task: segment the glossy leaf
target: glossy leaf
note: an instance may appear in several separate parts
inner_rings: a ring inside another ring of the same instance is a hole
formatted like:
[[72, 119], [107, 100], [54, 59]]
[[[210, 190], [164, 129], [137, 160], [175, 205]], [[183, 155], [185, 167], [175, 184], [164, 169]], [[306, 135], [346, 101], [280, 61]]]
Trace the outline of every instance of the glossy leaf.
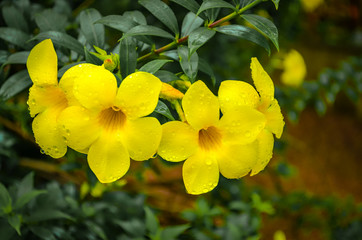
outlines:
[[21, 235], [20, 229], [21, 225], [21, 216], [18, 214], [14, 215], [8, 216], [8, 222], [11, 226], [12, 227], [15, 229], [19, 236]]
[[6, 81], [0, 88], [0, 100], [6, 101], [17, 94], [30, 86], [32, 82], [31, 81], [28, 73], [27, 70], [23, 70], [14, 74], [6, 80]]
[[139, 71], [150, 72], [148, 73], [154, 74], [156, 72], [166, 64], [166, 63], [171, 62], [172, 62], [172, 60], [156, 59], [158, 60], [154, 60], [147, 63], [140, 68]]
[[272, 0], [275, 6], [276, 10], [278, 10], [278, 8], [280, 0]]
[[24, 17], [24, 14], [17, 8], [12, 5], [6, 5], [2, 7], [2, 15], [5, 22], [7, 26], [16, 29], [18, 29], [24, 32], [28, 32], [28, 26], [27, 22]]
[[135, 27], [134, 27], [127, 32], [122, 38], [126, 38], [132, 36], [141, 36], [145, 35], [162, 37], [165, 38], [174, 39], [174, 37], [169, 33], [160, 28], [154, 26], [146, 25], [139, 25]]
[[63, 32], [66, 27], [67, 23], [67, 18], [66, 16], [56, 12], [51, 9], [47, 9], [42, 12], [35, 15], [35, 21], [41, 32], [50, 31], [56, 31]]
[[217, 8], [226, 8], [235, 9], [235, 7], [229, 3], [221, 0], [206, 0], [208, 1], [204, 1], [198, 10], [197, 15], [198, 15], [202, 12], [208, 9]]
[[198, 10], [200, 7], [200, 5], [194, 0], [171, 0], [171, 1], [176, 3], [182, 6], [192, 12], [196, 14]]
[[25, 43], [29, 40], [30, 36], [22, 31], [14, 28], [6, 27], [0, 27], [0, 38], [10, 43], [20, 47], [24, 49], [25, 47], [25, 49], [29, 48], [29, 44]]
[[138, 25], [138, 23], [129, 20], [129, 18], [121, 15], [108, 15], [110, 16], [106, 16], [96, 21], [95, 23], [103, 24], [104, 25], [120, 31], [125, 33], [126, 32], [130, 29]]
[[203, 24], [204, 20], [202, 19], [192, 12], [189, 12], [185, 17], [183, 20], [182, 24], [181, 33], [181, 37], [187, 36], [188, 35], [194, 30], [199, 27]]
[[149, 11], [153, 15], [172, 31], [176, 34], [180, 33], [179, 32], [177, 20], [175, 14], [167, 4], [160, 0], [139, 0], [139, 3]]
[[261, 32], [267, 36], [273, 43], [279, 52], [278, 35], [278, 30], [274, 23], [268, 19], [257, 15], [251, 14], [243, 14], [242, 17], [248, 22]]
[[208, 61], [205, 60], [201, 58], [199, 58], [199, 70], [204, 73], [210, 76], [212, 82], [212, 86], [215, 86], [216, 82], [216, 80], [213, 70], [209, 64]]
[[253, 29], [239, 25], [227, 25], [225, 26], [217, 27], [216, 30], [218, 32], [248, 40], [257, 44], [261, 46], [270, 54], [270, 48], [268, 42], [262, 34], [261, 34], [257, 31]]
[[157, 71], [154, 75], [157, 77], [163, 82], [167, 83], [172, 81], [179, 80], [179, 76], [178, 78], [174, 73], [164, 70], [161, 70]]
[[103, 47], [104, 43], [104, 35], [105, 37], [104, 26], [101, 24], [96, 24], [95, 22], [103, 17], [101, 15], [96, 9], [87, 9], [81, 12], [80, 15], [80, 24], [81, 30], [84, 35], [86, 38], [88, 43], [92, 46], [94, 45], [98, 47]]
[[6, 64], [26, 64], [26, 62], [30, 52], [28, 51], [22, 51], [14, 53], [13, 54], [9, 56], [6, 62]]
[[216, 32], [213, 30], [209, 29], [205, 27], [201, 27], [190, 33], [188, 40], [188, 44], [190, 51], [191, 56], [196, 50], [204, 44], [215, 35]]
[[125, 38], [121, 40], [120, 47], [120, 55], [119, 53], [120, 61], [120, 68], [122, 77], [124, 78], [135, 71], [137, 62], [137, 56], [136, 46], [135, 42], [133, 38]]
[[91, 63], [97, 65], [102, 65], [103, 63], [103, 61], [94, 55], [92, 54], [91, 53], [86, 47], [84, 47], [85, 57], [87, 63]]
[[50, 38], [55, 45], [58, 45], [74, 51], [80, 54], [80, 55], [84, 55], [84, 52], [83, 47], [81, 43], [71, 36], [65, 33], [54, 31], [48, 31], [46, 32], [42, 32], [35, 36], [32, 40], [39, 40], [41, 41]]
[[178, 61], [179, 59], [178, 53], [177, 50], [168, 50], [170, 51], [166, 51], [160, 54], [160, 56], [165, 56], [174, 60]]
[[147, 25], [146, 17], [144, 16], [142, 12], [136, 10], [134, 11], [127, 11], [122, 15], [125, 17], [140, 25]]
[[171, 120], [175, 120], [169, 109], [166, 104], [159, 100], [157, 105], [154, 111], [157, 113], [158, 113], [166, 117]]
[[198, 70], [198, 56], [196, 52], [191, 55], [190, 56], [189, 50], [190, 49], [184, 46], [179, 46], [178, 49], [179, 59], [181, 67], [186, 75], [190, 78], [191, 82], [194, 82], [196, 78]]

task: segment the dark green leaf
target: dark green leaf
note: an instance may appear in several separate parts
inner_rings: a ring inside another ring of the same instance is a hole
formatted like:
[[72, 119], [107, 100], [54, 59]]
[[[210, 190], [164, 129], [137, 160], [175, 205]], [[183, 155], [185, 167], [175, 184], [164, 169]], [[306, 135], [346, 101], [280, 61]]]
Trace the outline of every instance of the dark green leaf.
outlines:
[[5, 186], [1, 183], [0, 184], [0, 217], [4, 213], [6, 214], [11, 212], [12, 210], [12, 206], [11, 208], [12, 202], [12, 201], [8, 191]]
[[211, 67], [208, 62], [208, 61], [205, 60], [201, 58], [199, 58], [199, 70], [204, 73], [210, 76], [211, 78], [212, 87], [213, 85], [214, 87], [216, 83], [216, 79], [213, 71]]
[[159, 100], [157, 105], [154, 111], [166, 117], [171, 120], [175, 120], [169, 109], [166, 104]]
[[31, 81], [29, 76], [27, 70], [23, 70], [14, 74], [9, 78], [6, 81], [1, 87], [0, 90], [0, 98], [4, 101], [8, 100], [9, 99], [30, 86], [32, 82]]
[[136, 11], [128, 11], [123, 14], [123, 16], [127, 18], [140, 25], [147, 25], [147, 22], [145, 17], [140, 11], [134, 10]]
[[21, 225], [21, 216], [17, 214], [16, 215], [8, 216], [8, 223], [15, 229], [19, 236], [20, 235], [21, 235], [20, 229]]
[[94, 55], [92, 54], [91, 53], [86, 47], [84, 47], [85, 57], [87, 63], [91, 63], [97, 65], [102, 65], [103, 63], [103, 61]]
[[145, 233], [145, 227], [144, 223], [137, 219], [131, 219], [127, 220], [122, 220], [124, 221], [119, 220], [115, 220], [115, 223], [120, 226], [124, 230], [131, 236], [134, 238], [137, 237], [143, 237]]
[[158, 70], [160, 71], [157, 71], [154, 75], [159, 78], [162, 82], [170, 82], [175, 80], [179, 80], [179, 76], [178, 78], [174, 73], [168, 71], [162, 70]]
[[166, 26], [172, 31], [176, 34], [180, 33], [179, 32], [176, 16], [175, 15], [169, 6], [162, 1], [160, 0], [139, 0], [139, 3], [149, 11]]
[[110, 15], [105, 17], [104, 17], [96, 21], [95, 23], [99, 23], [115, 29], [125, 33], [126, 32], [132, 28], [138, 25], [139, 24], [133, 21], [130, 21], [128, 17], [123, 16], [119, 15]]
[[28, 174], [22, 179], [17, 188], [17, 192], [16, 197], [18, 198], [27, 193], [33, 190], [34, 174], [34, 172], [31, 172]]
[[202, 12], [208, 9], [217, 8], [228, 8], [235, 9], [235, 7], [229, 3], [221, 0], [206, 0], [208, 1], [204, 1], [198, 10], [197, 15], [198, 15]]
[[45, 9], [44, 11], [35, 15], [35, 21], [39, 28], [41, 32], [50, 31], [55, 31], [64, 32], [65, 29], [67, 24], [67, 18], [65, 15], [58, 13], [51, 9]]
[[198, 10], [200, 7], [200, 5], [194, 0], [171, 0], [171, 1], [176, 3], [182, 6], [192, 12], [196, 14]]
[[47, 221], [53, 219], [67, 219], [73, 221], [75, 221], [76, 220], [69, 215], [64, 213], [59, 210], [49, 209], [39, 209], [41, 210], [33, 211], [31, 215], [23, 217], [25, 222], [30, 223], [35, 223], [43, 221]]
[[182, 23], [181, 34], [182, 37], [189, 35], [192, 31], [201, 26], [204, 21], [204, 20], [199, 17], [195, 14], [191, 12], [189, 12], [184, 18]]
[[16, 201], [14, 205], [14, 209], [18, 209], [23, 207], [26, 204], [36, 197], [41, 194], [46, 193], [46, 191], [42, 190], [34, 190], [20, 196]]
[[146, 229], [152, 234], [156, 234], [157, 230], [158, 232], [159, 224], [158, 220], [152, 211], [149, 207], [145, 207], [144, 209], [145, 211], [145, 215], [146, 219], [145, 221]]
[[35, 235], [42, 239], [47, 240], [56, 240], [56, 239], [52, 232], [46, 228], [45, 227], [35, 226], [31, 226], [30, 229]]
[[27, 22], [24, 17], [24, 14], [18, 9], [12, 5], [5, 5], [4, 7], [3, 5], [2, 11], [3, 19], [4, 19], [7, 26], [16, 29], [18, 29], [24, 32], [28, 32], [28, 26]]
[[9, 52], [4, 50], [0, 50], [0, 64], [2, 64], [6, 62], [8, 58], [9, 54]]
[[222, 8], [210, 8], [212, 9], [208, 9], [203, 13], [205, 13], [210, 22], [214, 22], [218, 16], [221, 9]]
[[188, 46], [190, 50], [190, 54], [192, 55], [196, 50], [204, 44], [215, 35], [215, 31], [207, 28], [205, 27], [201, 27], [190, 33], [188, 40]]
[[278, 10], [279, 2], [281, 0], [272, 0], [275, 6], [276, 10]]
[[195, 82], [194, 81], [196, 78], [198, 70], [198, 56], [196, 52], [191, 55], [189, 53], [189, 48], [188, 48], [184, 46], [179, 46], [178, 49], [179, 59], [181, 67], [186, 75], [190, 78], [191, 82]]
[[32, 40], [39, 40], [41, 41], [50, 38], [55, 45], [58, 45], [67, 48], [76, 52], [82, 55], [84, 55], [84, 51], [83, 47], [81, 43], [71, 36], [65, 33], [54, 31], [48, 31], [46, 32], [42, 32], [35, 36]]
[[120, 56], [119, 54], [120, 60], [120, 68], [122, 77], [124, 78], [135, 71], [137, 63], [137, 56], [136, 46], [135, 42], [133, 38], [123, 38], [120, 43]]
[[14, 28], [4, 27], [0, 27], [0, 38], [10, 43], [25, 49], [29, 47], [29, 45], [25, 43], [30, 37], [29, 35], [20, 30]]
[[172, 62], [172, 60], [168, 60], [159, 59], [151, 61], [144, 65], [139, 69], [139, 71], [143, 71], [148, 72], [152, 74], [154, 74], [156, 72], [166, 64], [166, 63], [171, 62]]
[[161, 56], [165, 56], [174, 60], [177, 61], [179, 60], [179, 58], [177, 50], [168, 50], [170, 51], [166, 51], [160, 54]]
[[270, 53], [270, 48], [268, 42], [262, 34], [261, 34], [257, 31], [253, 29], [239, 25], [227, 25], [225, 26], [218, 27], [217, 26], [216, 31], [229, 35], [234, 36], [248, 40], [257, 44], [265, 48], [269, 55]]
[[241, 9], [257, 1], [260, 1], [258, 0], [239, 0], [239, 4]]
[[20, 51], [22, 52], [17, 52], [9, 56], [5, 64], [26, 64], [27, 60], [28, 57], [30, 52], [28, 51]]
[[177, 237], [187, 230], [190, 226], [187, 224], [183, 225], [175, 226], [166, 227], [165, 230], [164, 228], [161, 234], [161, 240], [170, 240], [177, 239]]
[[86, 221], [85, 223], [90, 231], [94, 232], [97, 236], [104, 240], [107, 240], [107, 237], [105, 233], [102, 228], [98, 225], [90, 221]]
[[87, 9], [81, 12], [80, 15], [80, 22], [81, 30], [86, 38], [88, 43], [92, 46], [103, 47], [104, 43], [105, 32], [104, 31], [104, 26], [101, 24], [96, 24], [94, 23], [98, 20], [102, 18], [101, 14], [95, 9], [90, 8], [92, 9]]
[[279, 52], [278, 37], [278, 30], [274, 23], [268, 19], [257, 15], [251, 14], [243, 14], [242, 17], [257, 29], [268, 37], [273, 43]]
[[122, 38], [126, 38], [132, 36], [141, 36], [145, 35], [156, 36], [165, 38], [174, 39], [174, 37], [169, 33], [157, 27], [148, 25], [138, 25], [129, 30]]

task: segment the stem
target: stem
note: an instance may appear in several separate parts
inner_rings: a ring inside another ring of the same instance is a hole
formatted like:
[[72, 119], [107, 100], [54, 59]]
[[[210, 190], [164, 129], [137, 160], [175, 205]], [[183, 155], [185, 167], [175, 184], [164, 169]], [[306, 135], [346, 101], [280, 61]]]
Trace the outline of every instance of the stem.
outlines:
[[[154, 55], [157, 55], [165, 51], [173, 48], [187, 41], [189, 36], [190, 35], [188, 35], [184, 37], [176, 40], [160, 48], [154, 50], [138, 58], [137, 61], [138, 62], [142, 61]], [[228, 15], [212, 23], [207, 26], [208, 28], [212, 29], [219, 26], [225, 22], [229, 21], [230, 20], [249, 9], [263, 1], [264, 0], [258, 0], [244, 7], [239, 10]]]
[[186, 119], [183, 111], [179, 102], [180, 101], [175, 100], [174, 99], [171, 103], [174, 105], [175, 109], [179, 116], [181, 121], [184, 122], [186, 122]]

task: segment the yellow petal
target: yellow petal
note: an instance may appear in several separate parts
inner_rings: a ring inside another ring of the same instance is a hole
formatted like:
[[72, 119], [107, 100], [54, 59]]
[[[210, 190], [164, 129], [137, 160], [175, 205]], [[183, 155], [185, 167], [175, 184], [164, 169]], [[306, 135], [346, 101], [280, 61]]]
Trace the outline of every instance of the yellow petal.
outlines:
[[267, 129], [273, 133], [275, 134], [278, 139], [281, 137], [285, 123], [283, 119], [283, 115], [282, 115], [280, 107], [277, 100], [275, 98], [272, 102], [272, 103], [268, 109], [266, 110], [265, 115], [267, 119], [266, 129]]
[[115, 76], [109, 71], [100, 66], [96, 66], [91, 68], [87, 65], [78, 65], [80, 73], [78, 77], [74, 79], [73, 93], [75, 97], [79, 102], [83, 106], [89, 109], [94, 109], [99, 110], [108, 108], [112, 106], [114, 102], [117, 90], [117, 82]]
[[207, 87], [202, 81], [197, 81], [191, 85], [185, 94], [182, 101], [182, 105], [185, 115], [187, 121], [195, 130], [199, 130], [207, 127], [216, 125], [219, 120], [219, 104], [218, 99]]
[[95, 68], [96, 68], [100, 67], [92, 64], [83, 63], [72, 67], [65, 72], [59, 82], [59, 86], [63, 91], [67, 97], [68, 103], [70, 106], [75, 105], [79, 105], [79, 103], [75, 97], [73, 93], [74, 81], [75, 80], [80, 76], [85, 74], [89, 71]]
[[198, 147], [198, 133], [189, 125], [185, 123], [178, 121], [171, 121], [162, 125], [162, 137], [160, 145], [158, 149], [158, 154], [163, 158], [168, 161], [175, 162], [181, 161], [186, 159], [195, 153]]
[[258, 159], [256, 164], [253, 168], [251, 173], [251, 177], [252, 176], [258, 173], [265, 168], [265, 167], [269, 162], [272, 157], [273, 153], [274, 142], [274, 138], [272, 134], [268, 131], [267, 130], [263, 130], [257, 139], [258, 151]]
[[126, 77], [122, 82], [118, 90], [115, 105], [121, 109], [125, 113], [128, 118], [133, 119], [141, 117], [148, 115], [153, 112], [157, 105], [159, 95], [162, 85], [161, 81], [155, 76], [149, 73], [145, 72], [135, 72]]
[[100, 182], [104, 183], [108, 183], [113, 182], [125, 175], [128, 170], [130, 166], [130, 159], [127, 151], [123, 144], [121, 139], [120, 134], [111, 134], [105, 131], [91, 146], [88, 153], [88, 163], [91, 169], [97, 177]]
[[252, 169], [257, 162], [258, 156], [258, 148], [257, 141], [252, 142], [254, 143], [242, 145], [238, 144], [229, 145], [225, 145], [220, 150], [218, 158], [219, 168], [222, 175], [227, 178], [231, 179], [240, 178], [248, 174]]
[[156, 152], [160, 142], [161, 138], [162, 130], [161, 126], [159, 122], [156, 118], [150, 117], [146, 117], [128, 121], [122, 130], [122, 134], [124, 138], [124, 143], [126, 148], [129, 153], [130, 157], [135, 160], [140, 161], [146, 160], [152, 157]]
[[239, 106], [249, 106], [253, 108], [256, 108], [259, 101], [259, 96], [253, 86], [243, 81], [228, 80], [222, 82], [219, 89], [218, 96], [219, 101], [221, 110], [223, 114], [227, 113], [227, 112], [236, 110]]
[[207, 151], [198, 151], [186, 160], [183, 166], [182, 172], [183, 174], [183, 178], [186, 189], [188, 193], [196, 195], [208, 192], [212, 190], [217, 186], [219, 179], [219, 170], [217, 161], [215, 153], [211, 151], [205, 152]]
[[35, 85], [58, 85], [57, 76], [57, 56], [55, 51], [53, 45], [52, 41], [50, 39], [46, 39], [35, 46], [31, 51], [27, 60], [27, 68], [31, 79]]
[[222, 132], [222, 137], [224, 142], [236, 143], [241, 144], [245, 144], [250, 143], [254, 141], [261, 131], [265, 127], [266, 121], [264, 114], [250, 107], [242, 106], [238, 108], [238, 111], [231, 111], [223, 115], [218, 125]]
[[83, 149], [87, 149], [99, 136], [100, 128], [97, 121], [96, 115], [83, 107], [79, 106], [72, 106], [65, 109], [60, 115], [58, 121], [62, 135], [62, 136], [66, 138], [68, 146], [78, 151], [82, 151]]
[[267, 105], [271, 103], [271, 102], [274, 98], [274, 86], [273, 82], [270, 77], [265, 71], [257, 59], [255, 57], [251, 59], [251, 63], [252, 77], [257, 90], [259, 92], [261, 99], [261, 101]]
[[29, 95], [28, 104], [30, 112], [30, 115], [33, 117], [37, 114], [44, 111], [46, 109], [52, 107], [52, 108], [56, 108], [60, 110], [64, 109], [67, 105], [67, 100], [64, 93], [63, 92], [58, 86], [50, 86], [52, 85], [45, 86], [33, 85], [29, 90]]
[[293, 49], [291, 51], [287, 53], [283, 62], [284, 67], [284, 71], [281, 75], [281, 81], [286, 85], [294, 87], [301, 85], [306, 75], [306, 66], [303, 58], [301, 54], [297, 51]]
[[66, 143], [61, 134], [58, 126], [57, 119], [60, 113], [59, 109], [48, 108], [43, 112], [39, 114], [35, 117], [33, 122], [32, 127], [34, 134], [35, 139], [37, 143], [44, 152], [44, 153], [49, 155], [54, 158], [59, 158], [65, 155], [66, 151], [67, 151], [67, 147]]

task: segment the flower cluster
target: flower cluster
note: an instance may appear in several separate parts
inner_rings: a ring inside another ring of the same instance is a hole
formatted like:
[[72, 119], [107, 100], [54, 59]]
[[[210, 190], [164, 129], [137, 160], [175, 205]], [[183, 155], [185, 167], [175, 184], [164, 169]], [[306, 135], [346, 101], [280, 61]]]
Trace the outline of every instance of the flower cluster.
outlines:
[[202, 81], [197, 81], [190, 86], [184, 96], [176, 90], [175, 100], [182, 97], [181, 105], [184, 116], [181, 121], [171, 121], [161, 125], [156, 118], [147, 116], [154, 111], [161, 93], [172, 100], [172, 89], [164, 87], [159, 79], [152, 74], [138, 71], [125, 77], [118, 88], [115, 76], [104, 67], [86, 63], [77, 65], [66, 71], [58, 83], [57, 78], [57, 57], [51, 40], [44, 40], [32, 49], [27, 62], [28, 70], [34, 85], [30, 88], [28, 104], [31, 116], [35, 116], [32, 127], [37, 142], [45, 153], [55, 158], [63, 157], [67, 150], [67, 146], [87, 155], [88, 164], [101, 183], [113, 182], [125, 175], [130, 166], [130, 159], [141, 161], [149, 159], [156, 153], [167, 161], [176, 162], [186, 160], [182, 169], [184, 183], [187, 191], [192, 194], [201, 194], [212, 190], [218, 183], [219, 173], [228, 178], [239, 178], [249, 174], [254, 175], [264, 169], [272, 156], [274, 141], [273, 133], [279, 139], [283, 131], [284, 123], [278, 102], [274, 97], [274, 84], [256, 58], [252, 58], [251, 66], [252, 76], [256, 89], [251, 85], [242, 81], [230, 80], [222, 81], [217, 98]]

